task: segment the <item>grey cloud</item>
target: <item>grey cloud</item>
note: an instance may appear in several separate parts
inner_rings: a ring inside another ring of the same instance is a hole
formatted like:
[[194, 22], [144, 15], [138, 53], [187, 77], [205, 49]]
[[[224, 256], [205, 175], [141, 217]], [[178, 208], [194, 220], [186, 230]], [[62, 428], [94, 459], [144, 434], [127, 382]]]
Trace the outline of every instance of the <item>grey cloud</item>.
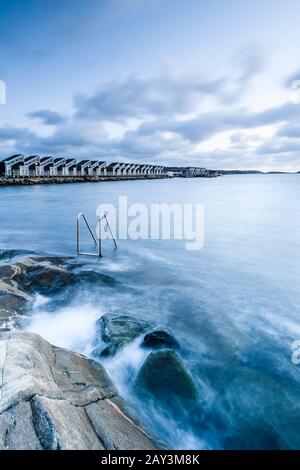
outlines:
[[147, 123], [141, 125], [137, 132], [140, 134], [147, 135], [159, 130], [163, 132], [174, 132], [180, 134], [186, 139], [194, 143], [206, 139], [219, 132], [235, 129], [247, 129], [284, 122], [295, 119], [300, 119], [300, 106], [291, 103], [287, 103], [280, 106], [271, 108], [261, 112], [250, 112], [243, 108], [236, 109], [232, 111], [225, 111], [224, 109], [214, 112], [203, 113], [192, 119], [183, 121], [167, 120], [154, 121]]
[[77, 95], [74, 100], [76, 111], [76, 117], [82, 119], [102, 119], [114, 121], [121, 121], [131, 118], [144, 118], [147, 116], [171, 116], [194, 111], [204, 95], [208, 95], [217, 96], [222, 94], [222, 80], [212, 80], [206, 81], [198, 78], [184, 79], [179, 79], [167, 77], [163, 77], [155, 79], [145, 79], [134, 77], [130, 77], [126, 80], [121, 82], [111, 82], [105, 85], [96, 93], [90, 96], [81, 95]]
[[213, 97], [219, 103], [234, 103], [244, 92], [249, 81], [262, 69], [264, 60], [258, 48], [248, 47], [240, 52], [228, 76], [202, 78], [199, 74], [187, 76], [176, 76], [168, 75], [151, 78], [143, 78], [135, 76], [129, 76], [126, 80], [108, 82], [100, 87], [97, 92], [89, 96], [80, 93], [74, 98], [75, 116], [80, 119], [120, 121], [125, 121], [129, 118], [173, 118], [177, 115], [198, 111], [205, 97]]
[[33, 119], [37, 119], [41, 121], [43, 124], [48, 125], [53, 125], [57, 126], [66, 122], [67, 118], [63, 115], [57, 112], [51, 111], [52, 110], [41, 109], [43, 110], [39, 110], [28, 113], [27, 116]]
[[[299, 153], [300, 149], [300, 142], [297, 142], [288, 140], [280, 142], [274, 141], [269, 140], [257, 148], [256, 153], [259, 154], [269, 154], [273, 155], [278, 154], [284, 154], [296, 152]], [[300, 166], [300, 159], [298, 155], [299, 163]]]
[[288, 124], [284, 126], [281, 127], [277, 133], [278, 136], [292, 138], [300, 138], [300, 124], [296, 123], [297, 124], [291, 123], [293, 124]]
[[294, 82], [300, 80], [300, 69], [297, 70], [293, 72], [293, 73], [289, 75], [285, 78], [284, 83], [285, 87], [290, 88], [292, 87]]
[[0, 128], [0, 141], [16, 140], [17, 141], [28, 142], [35, 138], [35, 134], [26, 128], [20, 128], [8, 126], [5, 126]]

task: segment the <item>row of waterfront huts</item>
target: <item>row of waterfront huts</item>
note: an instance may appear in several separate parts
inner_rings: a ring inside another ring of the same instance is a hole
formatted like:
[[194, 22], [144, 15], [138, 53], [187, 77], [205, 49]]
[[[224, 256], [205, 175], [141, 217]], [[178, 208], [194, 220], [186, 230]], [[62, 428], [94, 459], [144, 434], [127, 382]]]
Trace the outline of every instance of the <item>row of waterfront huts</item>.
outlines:
[[83, 160], [79, 162], [75, 159], [71, 158], [67, 159], [63, 158], [32, 156], [25, 157], [23, 154], [17, 154], [0, 161], [0, 176], [5, 178], [40, 177], [56, 177], [60, 176], [67, 177], [83, 177], [87, 176], [92, 177], [111, 176], [115, 177], [120, 176], [146, 176], [152, 177], [165, 175], [165, 171], [163, 166], [159, 166], [143, 164], [123, 163], [115, 162], [107, 165], [105, 161], [91, 160]]

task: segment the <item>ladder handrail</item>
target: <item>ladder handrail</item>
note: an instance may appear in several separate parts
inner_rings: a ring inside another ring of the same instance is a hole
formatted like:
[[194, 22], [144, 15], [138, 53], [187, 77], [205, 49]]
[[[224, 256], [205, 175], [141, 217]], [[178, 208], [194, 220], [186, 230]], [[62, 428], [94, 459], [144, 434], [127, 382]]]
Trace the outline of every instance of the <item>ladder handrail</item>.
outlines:
[[113, 241], [116, 248], [117, 248], [117, 243], [114, 236], [110, 225], [107, 217], [106, 213], [104, 213], [100, 215], [99, 219], [99, 223], [101, 223], [101, 221], [104, 217], [105, 220], [111, 235]]
[[[117, 247], [117, 243], [114, 236], [110, 225], [106, 214], [104, 213], [99, 216], [99, 233], [98, 242], [97, 240], [93, 233], [91, 228], [85, 215], [82, 211], [81, 213], [78, 214], [77, 219], [77, 254], [80, 255], [96, 256], [101, 257], [103, 256], [102, 244], [101, 229], [101, 222], [104, 218], [108, 227], [113, 241], [116, 249]], [[98, 246], [98, 254], [94, 253], [84, 253], [80, 251], [80, 221], [82, 217], [84, 221], [96, 246]]]

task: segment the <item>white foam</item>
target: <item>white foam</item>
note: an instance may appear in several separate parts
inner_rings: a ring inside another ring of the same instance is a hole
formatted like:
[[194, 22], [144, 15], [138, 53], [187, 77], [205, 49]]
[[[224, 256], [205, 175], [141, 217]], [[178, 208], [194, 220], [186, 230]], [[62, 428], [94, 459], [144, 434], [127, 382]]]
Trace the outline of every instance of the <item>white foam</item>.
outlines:
[[150, 352], [140, 347], [141, 342], [141, 338], [137, 338], [113, 357], [104, 360], [103, 364], [105, 368], [120, 392], [124, 397], [128, 397], [128, 392], [137, 374], [146, 358], [149, 353]]
[[57, 346], [66, 348], [86, 355], [90, 355], [93, 348], [93, 343], [95, 335], [95, 321], [104, 313], [91, 305], [70, 306], [58, 309], [54, 312], [50, 312], [44, 309], [45, 303], [39, 297], [35, 302], [32, 316], [29, 324], [26, 329], [32, 332], [39, 334], [51, 343]]

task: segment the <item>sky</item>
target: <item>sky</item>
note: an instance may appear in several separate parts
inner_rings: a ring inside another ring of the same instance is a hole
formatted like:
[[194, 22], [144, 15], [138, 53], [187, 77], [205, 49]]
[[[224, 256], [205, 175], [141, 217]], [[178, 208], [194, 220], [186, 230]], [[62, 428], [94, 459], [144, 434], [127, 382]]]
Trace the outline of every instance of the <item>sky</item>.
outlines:
[[246, 169], [300, 171], [300, 1], [293, 0], [120, 0], [0, 0], [0, 79], [6, 86], [6, 103], [0, 105], [0, 159], [15, 153], [48, 155], [116, 161], [155, 163], [170, 166], [196, 166], [217, 169]]

